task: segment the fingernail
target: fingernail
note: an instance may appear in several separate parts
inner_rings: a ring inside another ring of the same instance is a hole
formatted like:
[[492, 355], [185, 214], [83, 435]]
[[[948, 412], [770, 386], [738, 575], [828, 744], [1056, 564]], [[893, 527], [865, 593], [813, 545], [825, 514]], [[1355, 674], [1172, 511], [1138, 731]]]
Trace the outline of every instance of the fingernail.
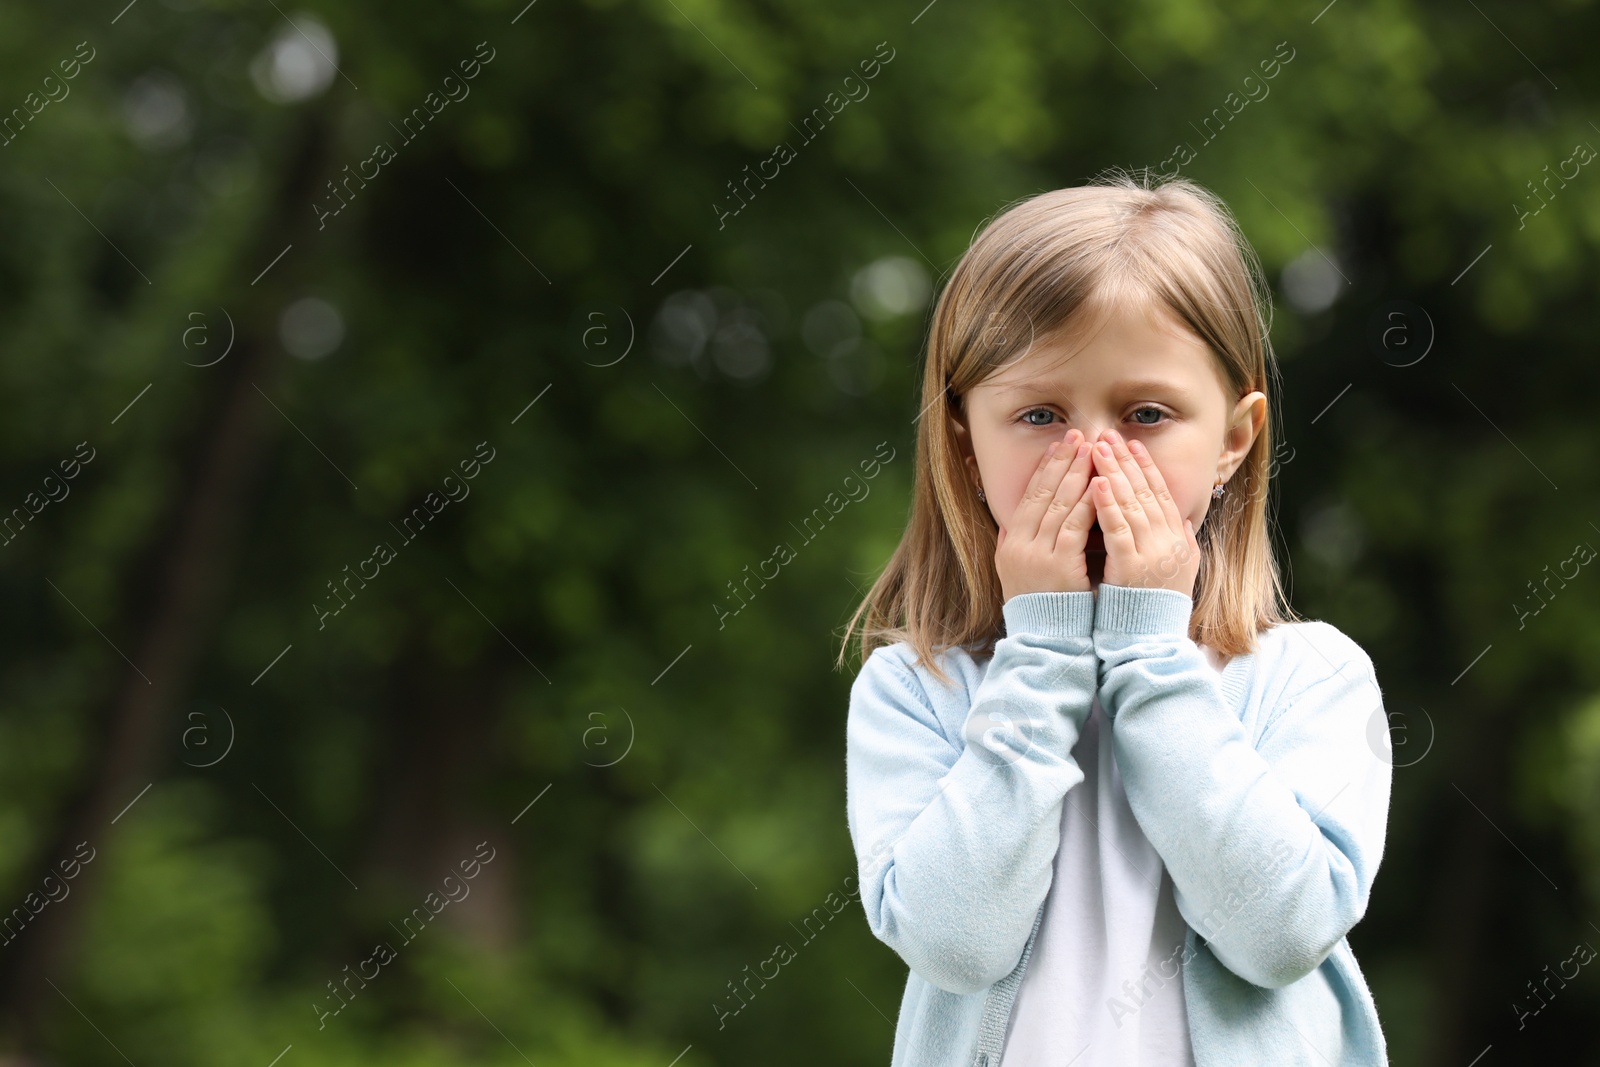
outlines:
[[1098, 452], [1103, 456], [1108, 458], [1112, 456], [1112, 451], [1109, 445], [1104, 442], [1098, 443]]

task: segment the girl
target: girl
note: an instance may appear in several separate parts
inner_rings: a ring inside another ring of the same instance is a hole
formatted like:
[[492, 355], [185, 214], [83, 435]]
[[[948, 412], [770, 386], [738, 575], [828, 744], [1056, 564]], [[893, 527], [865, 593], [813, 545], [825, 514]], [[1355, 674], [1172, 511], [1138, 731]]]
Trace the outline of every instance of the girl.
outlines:
[[1223, 202], [1187, 178], [1151, 184], [1115, 170], [1085, 186], [1045, 192], [1012, 206], [979, 233], [939, 297], [929, 336], [910, 527], [845, 634], [861, 633], [862, 668], [852, 687], [847, 728], [847, 811], [868, 925], [910, 968], [896, 1029], [892, 1067], [1375, 1065], [1388, 1063], [1375, 1005], [1345, 936], [1363, 916], [1383, 848], [1391, 778], [1383, 704], [1369, 655], [1331, 624], [1297, 618], [1285, 602], [1268, 536], [1270, 301], [1258, 261]]

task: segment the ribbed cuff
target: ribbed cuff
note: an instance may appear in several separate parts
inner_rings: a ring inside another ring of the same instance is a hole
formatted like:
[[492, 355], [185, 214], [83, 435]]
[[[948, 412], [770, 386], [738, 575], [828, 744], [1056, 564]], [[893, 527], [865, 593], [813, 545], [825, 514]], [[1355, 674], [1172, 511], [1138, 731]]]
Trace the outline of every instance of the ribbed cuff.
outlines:
[[1040, 592], [1019, 594], [1004, 603], [1002, 609], [1007, 635], [1026, 633], [1049, 637], [1087, 637], [1092, 634], [1094, 619], [1094, 593], [1090, 591], [1076, 592]]
[[1190, 597], [1175, 590], [1159, 587], [1127, 587], [1102, 583], [1098, 588], [1093, 625], [1096, 631], [1139, 634], [1168, 634], [1187, 635], [1193, 605]]

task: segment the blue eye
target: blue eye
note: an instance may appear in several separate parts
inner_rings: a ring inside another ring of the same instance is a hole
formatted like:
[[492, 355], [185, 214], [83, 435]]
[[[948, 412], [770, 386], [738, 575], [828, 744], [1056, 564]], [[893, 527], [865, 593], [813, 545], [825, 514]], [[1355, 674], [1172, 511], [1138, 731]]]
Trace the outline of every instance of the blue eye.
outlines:
[[[1153, 412], [1162, 417], [1166, 414], [1162, 409], [1151, 406], [1146, 406], [1134, 411], [1135, 415], [1144, 412]], [[1140, 421], [1136, 420], [1138, 425], [1148, 426], [1157, 425], [1158, 421]]]
[[[1034, 408], [1023, 412], [1017, 419], [1031, 426], [1042, 427], [1051, 425], [1056, 420], [1056, 413], [1047, 408]], [[1164, 410], [1154, 406], [1148, 405], [1135, 410], [1133, 414], [1135, 424], [1142, 426], [1154, 426], [1159, 424], [1163, 417], [1170, 418]], [[1145, 420], [1135, 417], [1146, 412], [1153, 413], [1158, 417], [1152, 420]], [[1044, 421], [1034, 420], [1032, 416], [1042, 414], [1048, 417]]]

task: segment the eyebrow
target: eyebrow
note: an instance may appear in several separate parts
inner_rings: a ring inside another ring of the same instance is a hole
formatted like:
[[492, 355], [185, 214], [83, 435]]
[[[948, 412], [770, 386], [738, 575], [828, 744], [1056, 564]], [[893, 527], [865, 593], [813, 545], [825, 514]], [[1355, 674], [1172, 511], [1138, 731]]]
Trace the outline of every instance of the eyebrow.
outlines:
[[[1183, 387], [1169, 380], [1153, 379], [1119, 380], [1114, 386], [1114, 390], [1124, 392], [1168, 392], [1182, 394], [1186, 391]], [[998, 394], [1005, 397], [1021, 395], [1037, 395], [1049, 392], [1051, 388], [1046, 384], [1024, 382], [1001, 388]]]

